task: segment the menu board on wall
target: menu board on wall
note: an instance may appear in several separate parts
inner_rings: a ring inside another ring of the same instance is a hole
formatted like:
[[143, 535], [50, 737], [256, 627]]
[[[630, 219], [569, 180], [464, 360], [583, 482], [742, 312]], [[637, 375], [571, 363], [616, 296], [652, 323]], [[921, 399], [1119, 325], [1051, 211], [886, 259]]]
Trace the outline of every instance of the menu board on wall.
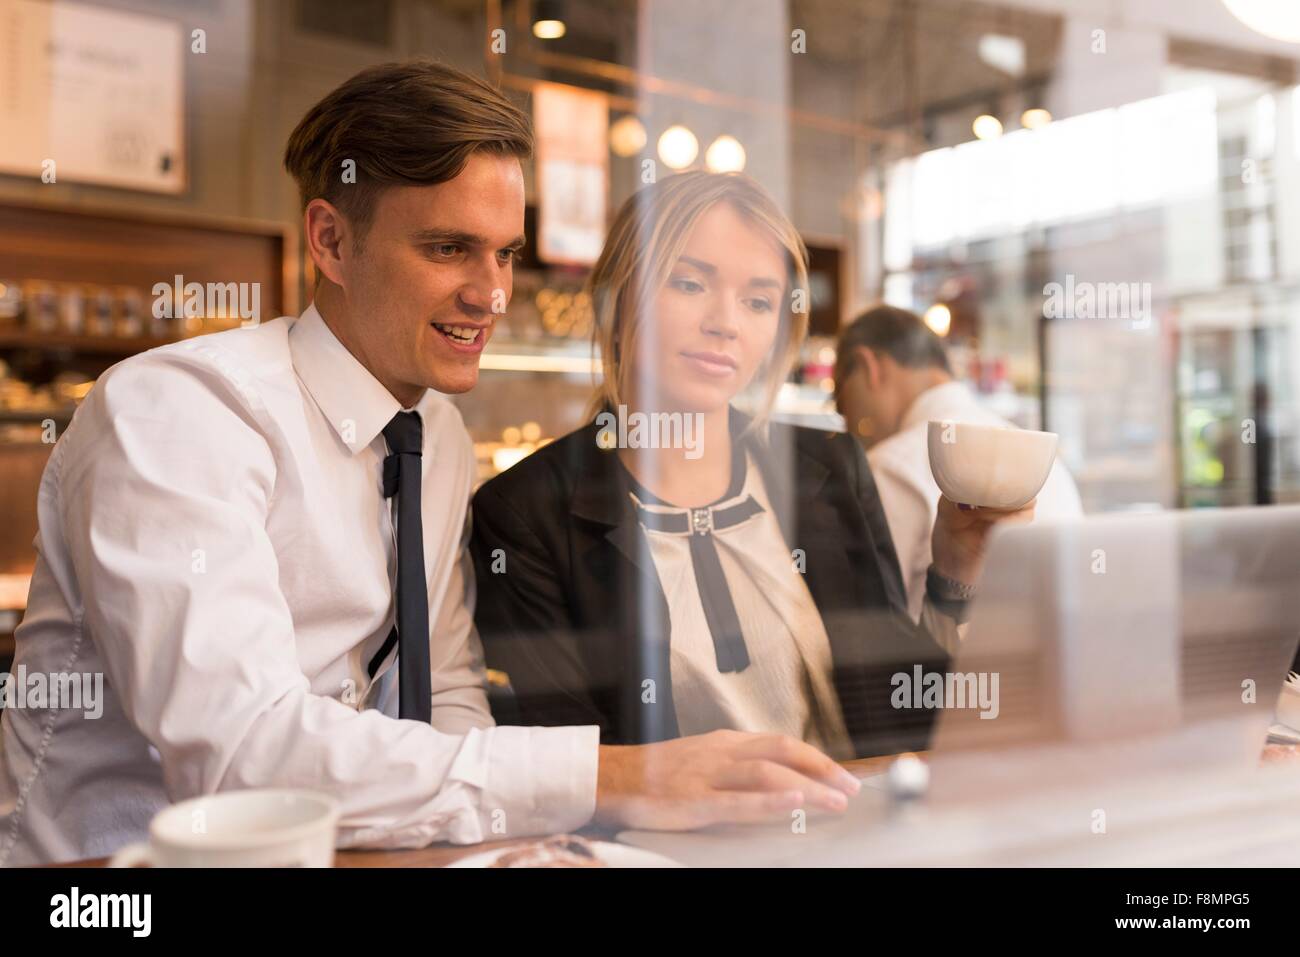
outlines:
[[534, 116], [536, 135], [536, 178], [538, 198], [538, 256], [545, 262], [590, 265], [598, 258], [604, 240], [608, 185], [608, 102], [602, 94], [562, 85], [543, 83], [534, 90]]
[[188, 49], [178, 22], [57, 0], [0, 0], [0, 172], [40, 177], [47, 182], [73, 181], [176, 194], [186, 189], [183, 110], [183, 56]]

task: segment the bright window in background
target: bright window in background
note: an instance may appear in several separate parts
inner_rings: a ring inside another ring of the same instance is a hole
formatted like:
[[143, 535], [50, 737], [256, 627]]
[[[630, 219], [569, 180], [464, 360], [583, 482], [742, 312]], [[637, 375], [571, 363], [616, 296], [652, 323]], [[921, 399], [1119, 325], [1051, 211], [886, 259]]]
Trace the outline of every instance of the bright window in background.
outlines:
[[[914, 245], [925, 245], [913, 239], [912, 230], [912, 217], [901, 215], [890, 215], [886, 212], [883, 223], [883, 240], [882, 263], [887, 273], [911, 269]], [[896, 163], [886, 171], [885, 181], [884, 210], [905, 210], [915, 193], [912, 186], [914, 163]]]
[[[1054, 122], [1039, 130], [1019, 130], [990, 141], [974, 141], [955, 147], [930, 151], [896, 164], [890, 173], [886, 201], [886, 269], [911, 260], [911, 248], [930, 248], [1021, 232], [1028, 229], [1173, 203], [1216, 191], [1218, 158], [1215, 92], [1206, 88], [1169, 94]], [[893, 221], [904, 218], [906, 228]]]
[[1294, 156], [1300, 161], [1300, 86], [1291, 88], [1290, 99], [1292, 115], [1292, 146]]

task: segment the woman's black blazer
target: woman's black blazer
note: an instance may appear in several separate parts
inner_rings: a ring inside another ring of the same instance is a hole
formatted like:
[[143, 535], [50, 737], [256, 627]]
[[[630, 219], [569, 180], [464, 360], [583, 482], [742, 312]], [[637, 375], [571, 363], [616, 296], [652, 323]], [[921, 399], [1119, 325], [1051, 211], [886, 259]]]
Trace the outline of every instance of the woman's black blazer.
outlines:
[[[595, 422], [542, 448], [482, 486], [474, 498], [472, 547], [477, 589], [475, 617], [488, 667], [507, 673], [513, 693], [493, 693], [493, 710], [498, 723], [534, 725], [599, 724], [603, 744], [647, 743], [678, 736], [670, 674], [668, 609], [645, 538], [632, 510], [626, 474], [613, 451], [599, 448]], [[863, 756], [924, 748], [934, 714], [891, 707], [894, 676], [920, 666], [926, 671], [946, 671], [947, 655], [908, 617], [898, 562], [876, 487], [861, 447], [847, 434], [772, 423], [765, 439], [746, 437], [794, 561], [800, 563], [829, 637], [836, 687], [856, 754]], [[739, 437], [749, 420], [733, 409], [732, 430]]]

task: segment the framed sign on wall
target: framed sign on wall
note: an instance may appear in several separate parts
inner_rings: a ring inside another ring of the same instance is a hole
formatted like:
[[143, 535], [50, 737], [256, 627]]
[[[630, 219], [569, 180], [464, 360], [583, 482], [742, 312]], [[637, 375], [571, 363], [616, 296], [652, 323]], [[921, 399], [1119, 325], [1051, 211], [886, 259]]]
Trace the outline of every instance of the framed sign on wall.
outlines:
[[39, 177], [46, 182], [71, 181], [174, 194], [187, 189], [184, 131], [183, 56], [188, 47], [179, 22], [59, 0], [0, 0], [0, 138], [0, 172]]
[[538, 198], [538, 250], [540, 259], [553, 264], [590, 265], [597, 260], [604, 241], [608, 188], [608, 105], [605, 95], [559, 84], [541, 83], [533, 91], [533, 105], [536, 135], [536, 179]]

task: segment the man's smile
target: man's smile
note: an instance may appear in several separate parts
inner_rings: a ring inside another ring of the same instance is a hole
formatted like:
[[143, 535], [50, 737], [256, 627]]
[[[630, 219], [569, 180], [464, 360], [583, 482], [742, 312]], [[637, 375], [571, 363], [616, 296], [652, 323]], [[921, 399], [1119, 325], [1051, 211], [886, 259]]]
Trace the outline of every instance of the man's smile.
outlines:
[[430, 325], [458, 352], [469, 354], [476, 354], [482, 351], [490, 334], [491, 322], [477, 324], [465, 323], [447, 323], [431, 322]]

